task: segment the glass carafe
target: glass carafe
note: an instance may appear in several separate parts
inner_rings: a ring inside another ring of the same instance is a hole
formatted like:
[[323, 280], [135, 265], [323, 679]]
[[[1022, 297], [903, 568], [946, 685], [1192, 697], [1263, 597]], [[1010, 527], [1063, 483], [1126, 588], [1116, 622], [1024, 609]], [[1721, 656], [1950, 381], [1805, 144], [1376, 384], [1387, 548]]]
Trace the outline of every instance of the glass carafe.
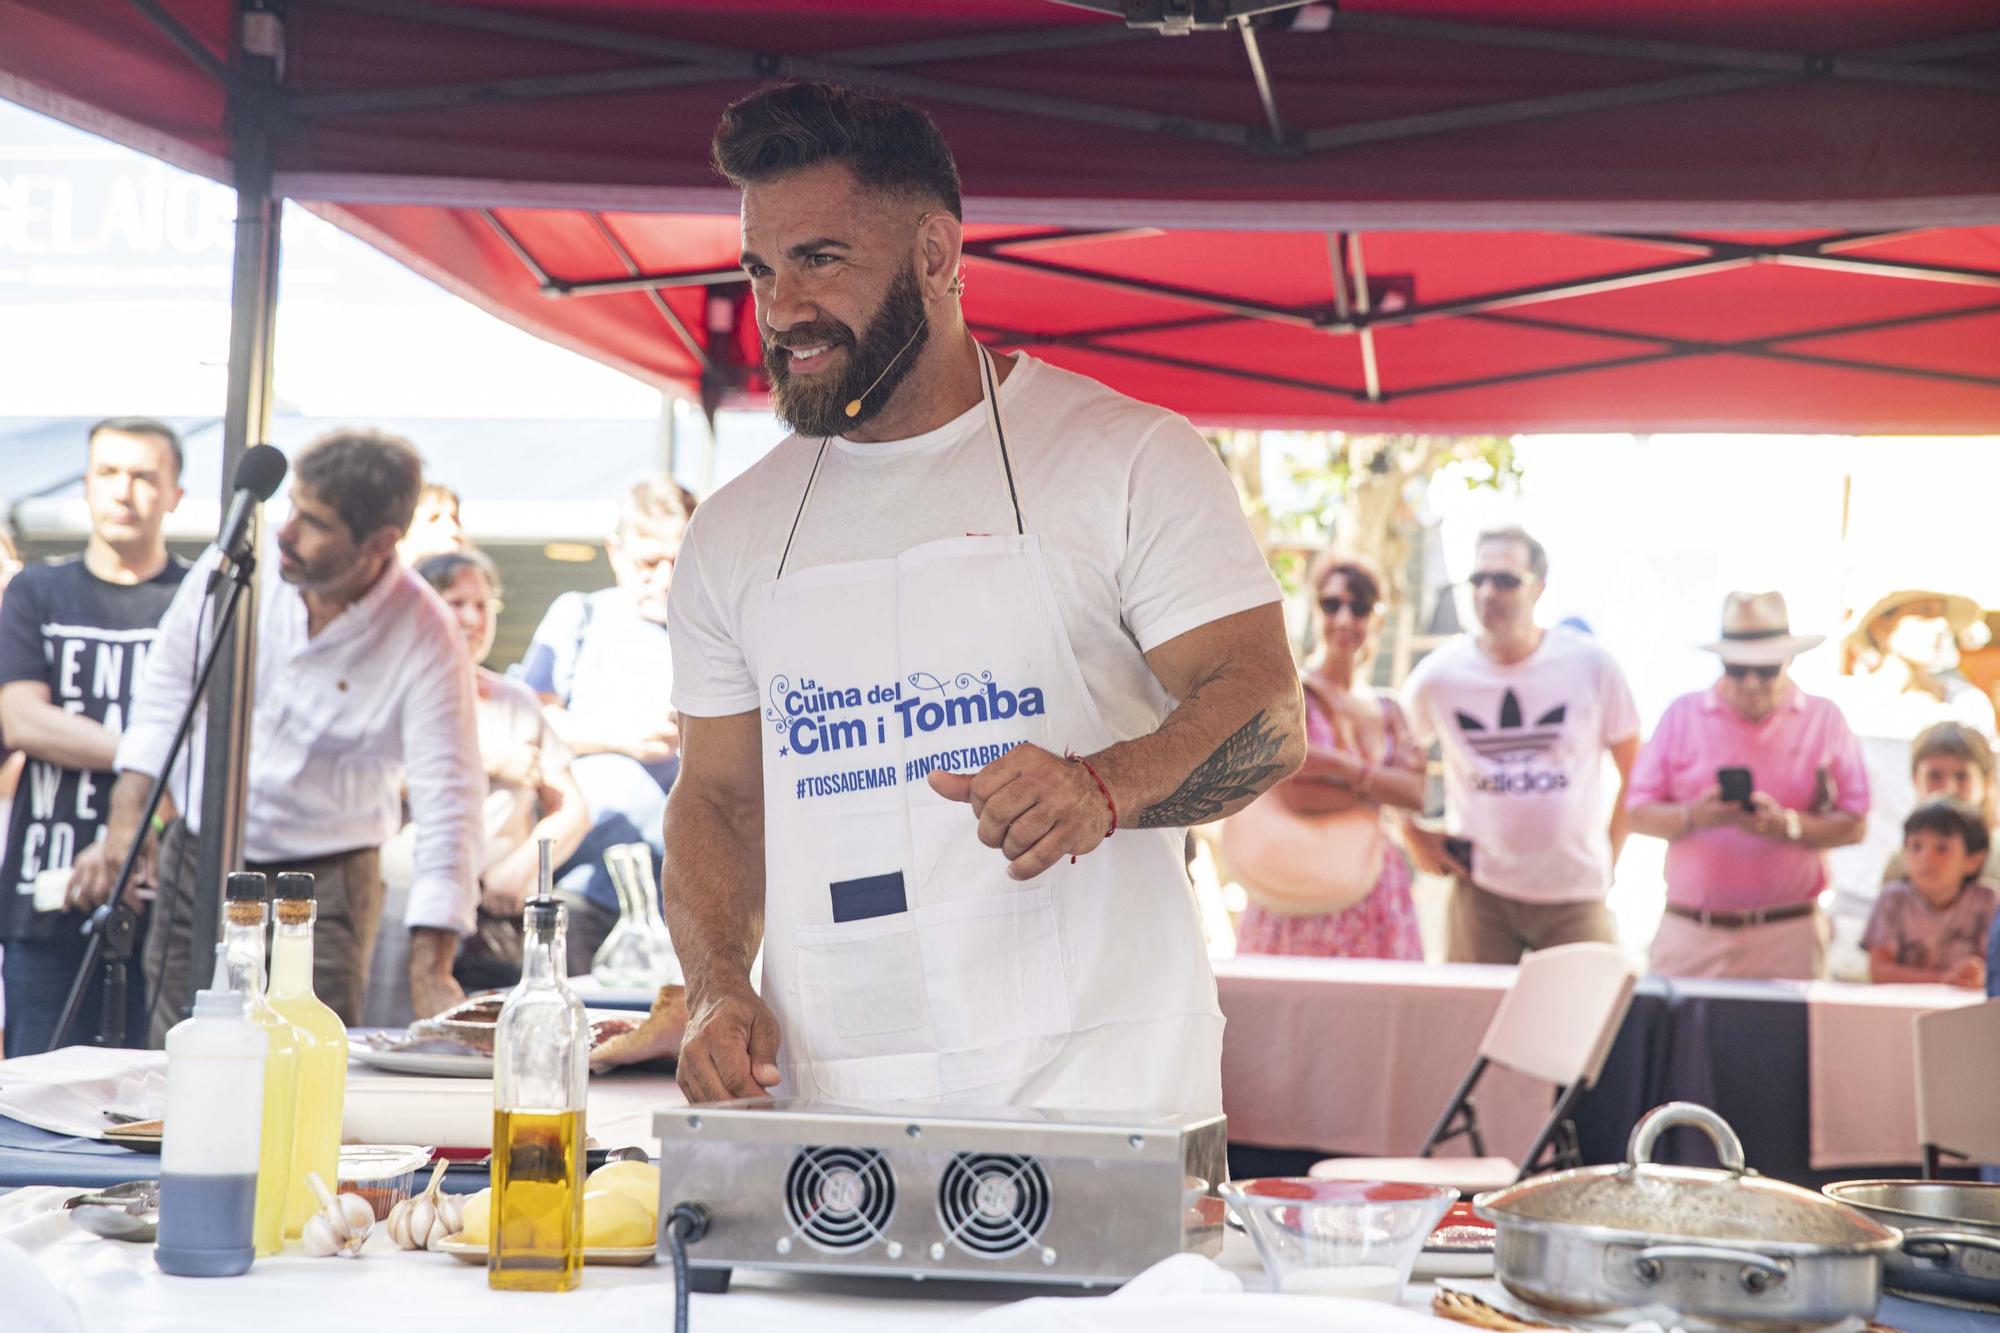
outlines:
[[635, 884], [635, 895], [643, 905], [646, 931], [652, 943], [653, 985], [681, 984], [685, 979], [663, 916], [660, 888], [654, 876], [650, 850], [643, 844], [630, 844], [628, 848], [628, 861]]
[[[660, 920], [651, 885], [651, 852], [644, 843], [608, 847], [603, 857], [618, 897], [620, 908], [618, 920], [593, 957], [591, 976], [597, 984], [610, 988], [646, 988], [665, 984], [668, 972], [679, 974], [662, 923], [656, 936], [652, 923]], [[661, 958], [662, 941], [666, 946], [666, 959]]]

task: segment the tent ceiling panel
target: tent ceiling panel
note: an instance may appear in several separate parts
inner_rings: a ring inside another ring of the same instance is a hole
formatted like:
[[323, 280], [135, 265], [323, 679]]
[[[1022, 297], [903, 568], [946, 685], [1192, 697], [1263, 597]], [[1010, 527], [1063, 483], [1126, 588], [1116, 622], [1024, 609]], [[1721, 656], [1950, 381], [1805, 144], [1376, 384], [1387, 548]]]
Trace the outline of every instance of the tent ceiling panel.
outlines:
[[[967, 180], [969, 311], [983, 334], [1210, 420], [1479, 429], [1695, 428], [1988, 431], [2000, 421], [2000, 349], [1991, 318], [1964, 314], [2000, 297], [2000, 15], [1987, 0], [1363, 0], [1286, 6], [1238, 29], [1162, 37], [1158, 0], [760, 0], [286, 0], [280, 26], [285, 74], [275, 99], [247, 110], [279, 128], [271, 149], [278, 187], [516, 324], [713, 405], [759, 394], [757, 340], [737, 272], [733, 193], [708, 168], [708, 138], [721, 104], [776, 76], [830, 76], [906, 94], [933, 111]], [[0, 93], [219, 178], [229, 174], [225, 75], [234, 0], [0, 0]]]

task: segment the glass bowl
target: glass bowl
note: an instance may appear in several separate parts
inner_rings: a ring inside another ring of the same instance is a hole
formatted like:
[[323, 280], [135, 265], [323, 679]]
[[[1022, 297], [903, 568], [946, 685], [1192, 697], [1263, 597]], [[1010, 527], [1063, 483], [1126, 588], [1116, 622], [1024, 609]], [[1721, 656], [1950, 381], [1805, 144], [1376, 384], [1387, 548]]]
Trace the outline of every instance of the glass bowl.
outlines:
[[1308, 1178], [1263, 1178], [1225, 1183], [1220, 1191], [1250, 1234], [1275, 1288], [1281, 1292], [1397, 1302], [1429, 1235], [1459, 1195], [1455, 1188], [1407, 1183], [1321, 1180]]

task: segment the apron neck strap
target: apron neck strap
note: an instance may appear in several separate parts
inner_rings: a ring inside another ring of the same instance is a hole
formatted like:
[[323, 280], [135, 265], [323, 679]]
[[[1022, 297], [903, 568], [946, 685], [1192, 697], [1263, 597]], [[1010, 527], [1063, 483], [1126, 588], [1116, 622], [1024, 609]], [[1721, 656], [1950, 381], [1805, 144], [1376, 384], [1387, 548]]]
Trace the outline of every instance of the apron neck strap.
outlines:
[[982, 381], [982, 394], [988, 410], [1011, 506], [1016, 520], [1017, 535], [1025, 535], [1025, 530], [999, 405], [999, 384], [991, 352], [982, 344], [976, 344], [979, 352]]
[[[999, 405], [999, 386], [992, 355], [984, 345], [974, 341], [978, 352], [983, 406], [987, 408], [989, 420], [996, 443], [1003, 476], [1016, 523], [1017, 535], [1025, 535], [1025, 530]], [[786, 541], [775, 577], [782, 578], [794, 540], [832, 437], [822, 438]]]

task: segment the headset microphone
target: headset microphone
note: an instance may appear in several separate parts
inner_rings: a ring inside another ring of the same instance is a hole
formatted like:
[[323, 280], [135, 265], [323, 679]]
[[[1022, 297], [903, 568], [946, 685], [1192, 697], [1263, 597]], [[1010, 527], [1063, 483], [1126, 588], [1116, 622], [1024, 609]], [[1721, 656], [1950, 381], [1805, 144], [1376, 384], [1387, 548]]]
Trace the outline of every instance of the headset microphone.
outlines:
[[850, 419], [857, 417], [862, 409], [863, 401], [881, 382], [927, 327], [928, 318], [927, 311], [919, 326], [871, 384], [845, 406], [845, 416]]

